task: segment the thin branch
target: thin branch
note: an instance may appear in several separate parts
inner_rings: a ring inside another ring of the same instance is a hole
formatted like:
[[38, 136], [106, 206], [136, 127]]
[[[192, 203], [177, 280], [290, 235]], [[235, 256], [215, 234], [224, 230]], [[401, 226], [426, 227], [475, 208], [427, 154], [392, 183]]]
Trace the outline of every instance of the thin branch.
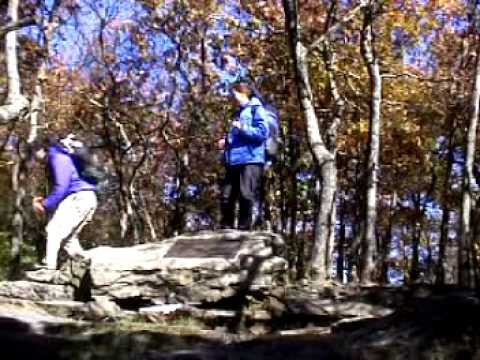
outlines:
[[28, 26], [37, 25], [37, 20], [33, 17], [28, 17], [18, 21], [10, 23], [1, 27], [0, 28], [0, 38], [2, 38], [8, 34], [9, 32], [18, 30]]
[[426, 78], [412, 73], [406, 72], [402, 73], [396, 74], [383, 74], [380, 76], [384, 79], [396, 79], [402, 77], [406, 77], [418, 79], [418, 80], [428, 82], [450, 82], [454, 80], [454, 78], [449, 78], [451, 77], [445, 78], [441, 78], [437, 79], [431, 78]]
[[320, 47], [327, 39], [328, 36], [333, 32], [337, 30], [340, 26], [345, 24], [352, 20], [357, 13], [365, 7], [367, 6], [367, 2], [365, 0], [361, 0], [360, 4], [353, 9], [345, 16], [341, 18], [339, 22], [336, 23], [329, 28], [317, 39], [307, 48], [308, 52], [315, 49]]

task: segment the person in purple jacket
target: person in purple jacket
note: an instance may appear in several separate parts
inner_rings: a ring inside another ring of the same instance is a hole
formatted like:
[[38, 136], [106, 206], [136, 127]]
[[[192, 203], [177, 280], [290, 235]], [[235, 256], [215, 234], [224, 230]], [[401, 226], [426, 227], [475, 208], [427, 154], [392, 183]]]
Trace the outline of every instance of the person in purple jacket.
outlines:
[[53, 186], [51, 191], [46, 198], [39, 196], [33, 198], [33, 210], [40, 215], [48, 214], [49, 219], [46, 229], [47, 236], [46, 255], [44, 263], [47, 269], [56, 269], [58, 253], [62, 245], [69, 256], [86, 256], [79, 242], [78, 236], [82, 229], [91, 219], [97, 207], [96, 186], [92, 181], [84, 178], [80, 175], [82, 166], [74, 156], [75, 148], [84, 146], [81, 142], [75, 139], [74, 134], [70, 134], [49, 146], [48, 154], [48, 165], [50, 176]]

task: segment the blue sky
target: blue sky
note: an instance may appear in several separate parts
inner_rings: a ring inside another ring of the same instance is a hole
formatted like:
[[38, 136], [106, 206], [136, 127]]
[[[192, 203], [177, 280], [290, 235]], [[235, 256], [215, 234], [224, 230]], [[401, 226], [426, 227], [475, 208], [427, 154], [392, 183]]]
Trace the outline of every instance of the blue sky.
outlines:
[[[51, 66], [64, 66], [72, 70], [81, 70], [87, 78], [94, 67], [98, 69], [104, 67], [99, 44], [99, 30], [103, 21], [105, 25], [103, 35], [106, 50], [115, 54], [116, 60], [111, 66], [118, 80], [133, 79], [142, 79], [140, 90], [144, 97], [156, 97], [159, 103], [170, 103], [174, 109], [181, 106], [182, 92], [188, 92], [188, 84], [185, 73], [191, 81], [199, 81], [200, 77], [199, 67], [192, 67], [192, 60], [199, 58], [199, 53], [190, 52], [178, 63], [177, 43], [186, 29], [179, 27], [176, 33], [166, 34], [160, 29], [152, 31], [148, 22], [150, 14], [138, 2], [131, 0], [81, 0], [76, 2], [78, 6], [73, 16], [62, 11], [62, 17], [65, 21], [53, 37], [50, 61]], [[225, 1], [224, 9], [215, 16], [207, 33], [207, 49], [209, 58], [213, 61], [211, 69], [218, 73], [220, 80], [218, 84], [219, 91], [224, 94], [227, 86], [241, 76], [246, 76], [246, 68], [234, 58], [225, 56], [228, 51], [228, 39], [231, 32], [228, 28], [226, 19], [231, 16], [235, 16], [241, 25], [247, 24], [251, 17], [239, 8], [237, 1]], [[181, 20], [182, 13], [173, 13], [167, 1], [166, 6], [156, 10], [158, 16], [162, 19], [168, 16], [173, 16]], [[139, 48], [138, 43], [133, 37], [142, 34], [147, 45], [147, 51]], [[25, 32], [41, 43], [38, 32], [33, 26]], [[48, 8], [43, 12], [46, 17], [54, 0], [46, 0]]]

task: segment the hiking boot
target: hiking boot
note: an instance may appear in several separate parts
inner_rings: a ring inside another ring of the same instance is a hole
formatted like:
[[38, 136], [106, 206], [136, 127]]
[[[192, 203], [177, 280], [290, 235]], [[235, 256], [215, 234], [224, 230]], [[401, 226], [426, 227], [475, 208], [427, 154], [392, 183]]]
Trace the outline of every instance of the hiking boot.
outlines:
[[44, 283], [56, 283], [57, 276], [59, 272], [59, 270], [53, 269], [43, 268], [31, 271], [25, 271], [25, 277], [27, 280]]
[[49, 268], [49, 266], [45, 263], [47, 262], [41, 261], [40, 263], [36, 263], [31, 266], [32, 267], [27, 270], [29, 271], [46, 270], [56, 270], [56, 268]]

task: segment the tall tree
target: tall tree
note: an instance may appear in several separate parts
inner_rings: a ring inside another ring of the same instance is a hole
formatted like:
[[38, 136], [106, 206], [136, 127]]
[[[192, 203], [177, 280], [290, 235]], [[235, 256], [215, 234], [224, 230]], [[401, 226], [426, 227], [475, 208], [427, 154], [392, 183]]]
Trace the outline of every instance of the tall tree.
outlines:
[[[8, 84], [8, 94], [6, 102], [4, 105], [0, 106], [0, 124], [4, 124], [13, 120], [17, 120], [28, 107], [29, 103], [26, 97], [22, 94], [20, 74], [18, 68], [18, 57], [17, 48], [18, 44], [17, 39], [17, 32], [13, 26], [12, 29], [14, 29], [6, 34], [5, 44]], [[19, 20], [18, 12], [19, 8], [19, 0], [9, 0], [8, 5], [8, 17], [13, 24], [17, 24]]]
[[475, 206], [475, 194], [478, 187], [473, 171], [473, 167], [475, 155], [477, 131], [478, 118], [480, 111], [480, 46], [479, 35], [475, 33], [475, 56], [476, 54], [475, 65], [474, 79], [471, 97], [471, 111], [467, 133], [466, 149], [465, 154], [465, 164], [463, 180], [461, 217], [461, 232], [458, 255], [458, 282], [460, 286], [468, 287], [473, 286], [472, 263], [473, 242], [471, 222], [472, 214], [472, 210]]
[[360, 280], [363, 282], [370, 282], [375, 280], [376, 243], [377, 201], [377, 192], [379, 165], [380, 143], [381, 112], [382, 92], [382, 81], [378, 56], [375, 47], [375, 40], [374, 23], [376, 10], [378, 6], [376, 0], [370, 0], [368, 6], [363, 9], [364, 15], [363, 26], [361, 36], [361, 49], [362, 55], [368, 70], [370, 85], [370, 102], [369, 135], [366, 168], [366, 178], [367, 176], [364, 216], [363, 221], [365, 222], [364, 233], [362, 238]]
[[[329, 277], [329, 249], [335, 229], [335, 220], [336, 166], [335, 162], [336, 150], [336, 142], [331, 140], [336, 138], [336, 131], [340, 119], [337, 114], [329, 119], [328, 126], [323, 126], [325, 130], [322, 134], [319, 124], [319, 119], [314, 105], [315, 101], [311, 83], [309, 68], [309, 51], [325, 44], [332, 31], [338, 28], [341, 23], [347, 21], [365, 5], [363, 3], [352, 10], [350, 14], [344, 16], [342, 22], [337, 22], [333, 25], [328, 21], [323, 35], [311, 43], [309, 47], [305, 46], [300, 29], [298, 3], [294, 0], [284, 0], [283, 4], [285, 15], [285, 27], [288, 35], [291, 55], [293, 60], [297, 91], [297, 95], [303, 111], [307, 130], [307, 138], [316, 163], [319, 169], [320, 191], [320, 202], [315, 224], [313, 247], [311, 254], [310, 265], [312, 276], [315, 280], [322, 281]], [[326, 58], [331, 60], [331, 52]], [[334, 3], [331, 9], [336, 8]], [[340, 99], [334, 94], [334, 98]], [[332, 89], [336, 90], [335, 84]]]
[[[21, 250], [24, 243], [25, 225], [28, 221], [28, 212], [26, 208], [30, 205], [24, 203], [27, 194], [28, 164], [32, 159], [29, 158], [30, 151], [28, 149], [36, 139], [41, 127], [40, 122], [43, 111], [43, 105], [44, 101], [42, 91], [43, 83], [46, 79], [47, 69], [47, 62], [50, 42], [54, 29], [53, 20], [60, 1], [54, 1], [48, 15], [42, 21], [42, 27], [40, 31], [44, 39], [44, 50], [40, 59], [40, 66], [31, 70], [35, 75], [33, 90], [32, 101], [27, 103], [30, 107], [25, 109], [25, 114], [21, 115], [26, 119], [29, 119], [26, 139], [22, 136], [18, 136], [15, 149], [12, 155], [14, 160], [14, 164], [11, 175], [12, 189], [14, 196], [12, 222], [13, 233], [11, 238], [10, 261], [10, 277], [15, 278], [19, 274], [21, 262]], [[12, 87], [17, 96], [23, 97], [20, 93], [20, 80], [18, 71], [13, 69], [18, 66], [16, 64], [11, 72], [15, 74], [10, 81], [14, 84]], [[9, 3], [9, 15], [14, 22], [18, 23], [18, 3]], [[7, 42], [10, 35], [16, 32], [12, 31], [7, 37]], [[17, 6], [17, 10], [12, 8]]]

